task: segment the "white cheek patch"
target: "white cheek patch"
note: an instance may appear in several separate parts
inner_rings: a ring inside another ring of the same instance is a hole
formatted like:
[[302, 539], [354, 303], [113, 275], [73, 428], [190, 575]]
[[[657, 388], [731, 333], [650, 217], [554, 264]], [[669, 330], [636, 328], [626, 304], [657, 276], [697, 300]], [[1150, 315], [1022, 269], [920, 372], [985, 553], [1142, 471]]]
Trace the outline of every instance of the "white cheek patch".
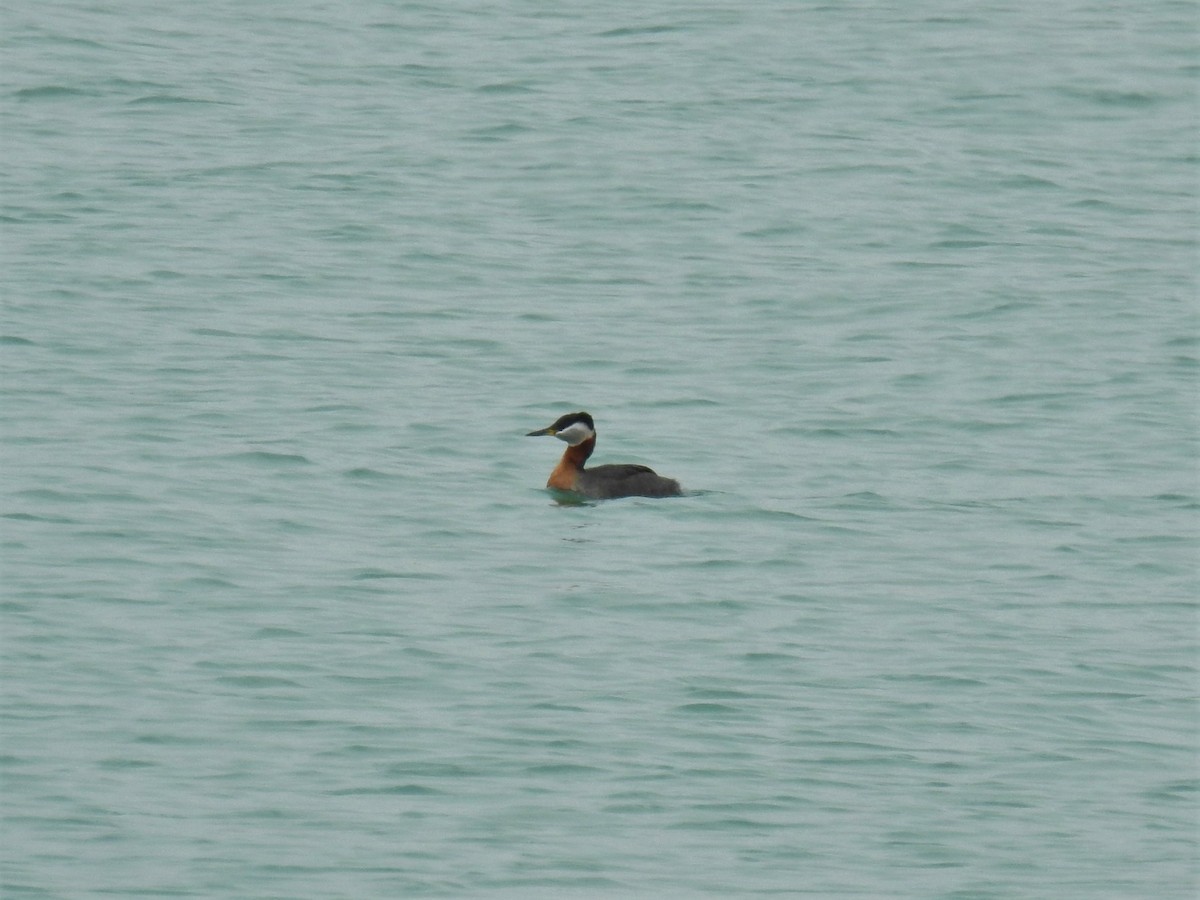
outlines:
[[594, 432], [581, 422], [577, 422], [556, 433], [556, 437], [572, 446], [576, 446], [589, 438], [593, 436]]

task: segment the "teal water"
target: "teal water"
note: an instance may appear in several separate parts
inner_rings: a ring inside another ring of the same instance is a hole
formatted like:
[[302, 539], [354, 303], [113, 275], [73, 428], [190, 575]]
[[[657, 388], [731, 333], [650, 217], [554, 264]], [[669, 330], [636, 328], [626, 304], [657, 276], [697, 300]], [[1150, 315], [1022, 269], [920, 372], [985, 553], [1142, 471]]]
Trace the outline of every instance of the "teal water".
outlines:
[[[3, 292], [0, 806], [4, 897], [774, 896], [948, 898], [1191, 898], [1197, 889], [1197, 508], [1197, 11], [1192, 3], [867, 3], [337, 4], [19, 4], [2, 18]], [[597, 417], [597, 462], [643, 462], [684, 483], [686, 497], [561, 507], [541, 488], [562, 445], [522, 435], [578, 408]]]

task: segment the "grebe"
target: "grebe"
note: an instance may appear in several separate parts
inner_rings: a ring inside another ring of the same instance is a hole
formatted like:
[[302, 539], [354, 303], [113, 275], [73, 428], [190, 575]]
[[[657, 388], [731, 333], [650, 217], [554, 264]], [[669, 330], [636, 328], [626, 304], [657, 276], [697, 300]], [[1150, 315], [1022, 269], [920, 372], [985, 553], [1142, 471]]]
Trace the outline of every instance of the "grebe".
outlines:
[[679, 496], [683, 493], [678, 482], [659, 475], [646, 466], [633, 464], [606, 465], [585, 469], [584, 465], [594, 449], [597, 438], [593, 418], [585, 412], [565, 414], [549, 427], [531, 432], [527, 436], [555, 436], [569, 445], [547, 482], [547, 488], [575, 493], [591, 499], [608, 499], [632, 496], [656, 497]]

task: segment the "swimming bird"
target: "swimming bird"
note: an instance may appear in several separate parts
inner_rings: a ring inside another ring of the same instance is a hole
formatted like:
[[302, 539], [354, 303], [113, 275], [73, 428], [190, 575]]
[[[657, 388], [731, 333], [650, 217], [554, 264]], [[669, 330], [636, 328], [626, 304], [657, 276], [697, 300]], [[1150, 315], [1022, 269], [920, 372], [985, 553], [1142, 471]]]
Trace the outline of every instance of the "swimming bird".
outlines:
[[551, 435], [558, 438], [569, 445], [547, 482], [547, 487], [555, 490], [571, 492], [590, 499], [608, 499], [632, 496], [656, 497], [679, 496], [683, 493], [677, 480], [660, 476], [647, 466], [632, 464], [606, 465], [585, 469], [585, 463], [595, 449], [596, 435], [594, 421], [586, 411], [563, 415], [549, 427], [531, 432], [527, 436]]

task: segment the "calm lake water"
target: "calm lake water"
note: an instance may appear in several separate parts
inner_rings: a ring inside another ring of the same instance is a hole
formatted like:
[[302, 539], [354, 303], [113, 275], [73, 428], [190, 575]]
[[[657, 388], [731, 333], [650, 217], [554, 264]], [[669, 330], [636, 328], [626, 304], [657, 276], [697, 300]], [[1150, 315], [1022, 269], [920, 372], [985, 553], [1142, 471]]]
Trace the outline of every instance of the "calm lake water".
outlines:
[[[4, 898], [169, 897], [221, 898], [604, 897], [1192, 898], [1198, 888], [1198, 623], [1197, 8], [1190, 2], [678, 4], [216, 2], [203, 5], [69, 2], [10, 6], [0, 42], [3, 230], [0, 833]], [[578, 408], [596, 416], [599, 462], [643, 462], [684, 483], [685, 498], [560, 506], [542, 487], [563, 445], [522, 435]]]

